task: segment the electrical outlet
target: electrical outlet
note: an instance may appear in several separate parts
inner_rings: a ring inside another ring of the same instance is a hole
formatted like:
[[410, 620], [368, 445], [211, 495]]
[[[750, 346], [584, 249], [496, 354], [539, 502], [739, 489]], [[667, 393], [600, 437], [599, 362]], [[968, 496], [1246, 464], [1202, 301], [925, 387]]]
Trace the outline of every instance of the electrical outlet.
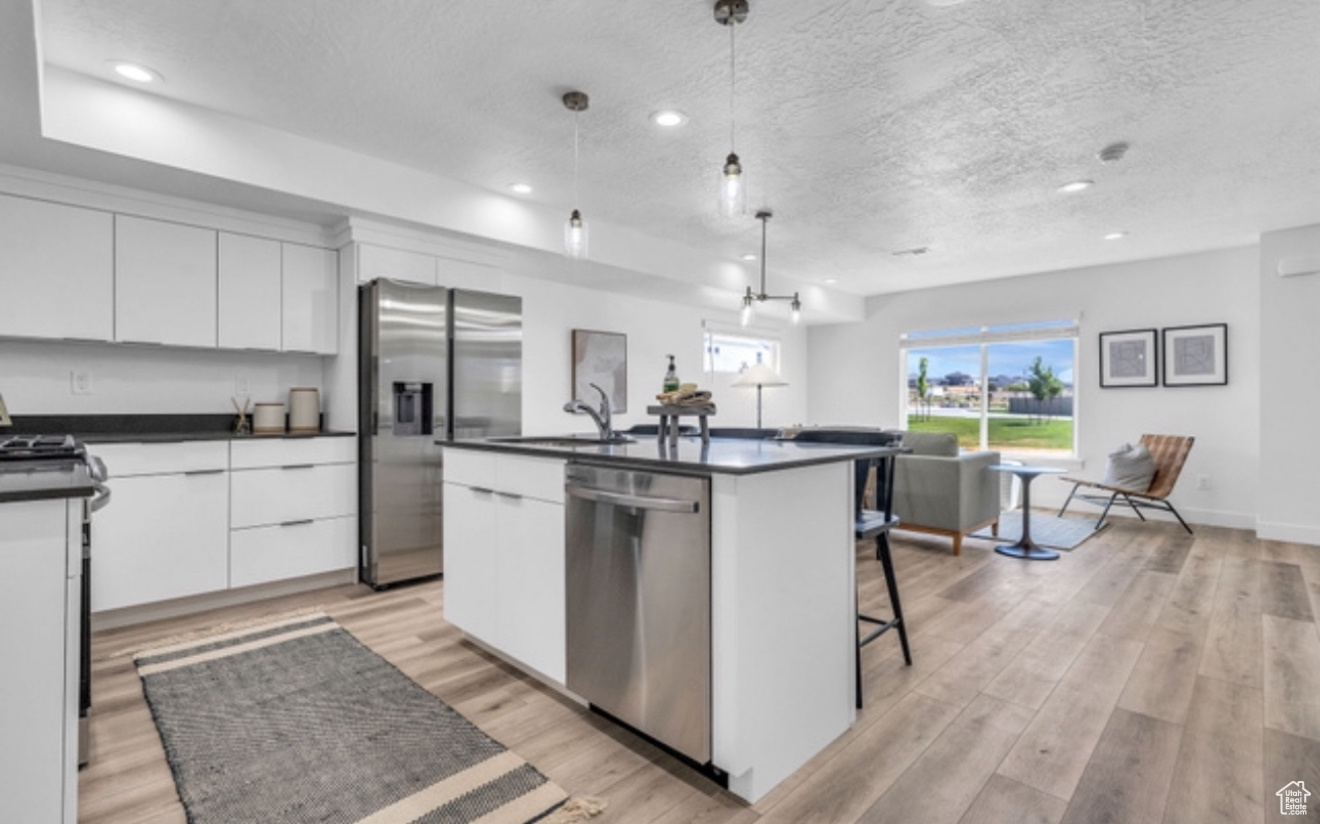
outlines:
[[71, 373], [71, 393], [77, 395], [89, 395], [93, 393], [93, 386], [92, 375], [89, 371], [81, 370], [73, 370]]
[[1211, 489], [1211, 480], [1209, 475], [1203, 474], [1197, 476], [1196, 483], [1196, 488], [1199, 490], [1207, 490]]
[[237, 375], [234, 382], [235, 394], [239, 396], [247, 396], [250, 394], [249, 389], [249, 383], [247, 377], [244, 375]]

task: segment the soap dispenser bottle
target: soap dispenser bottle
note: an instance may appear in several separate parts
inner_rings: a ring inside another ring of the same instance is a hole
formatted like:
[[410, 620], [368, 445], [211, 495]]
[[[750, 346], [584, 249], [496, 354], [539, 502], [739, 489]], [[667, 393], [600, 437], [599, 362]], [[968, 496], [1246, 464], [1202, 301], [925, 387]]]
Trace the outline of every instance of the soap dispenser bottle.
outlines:
[[678, 390], [681, 384], [675, 365], [675, 356], [668, 355], [669, 360], [668, 367], [663, 380], [663, 392], [670, 392]]

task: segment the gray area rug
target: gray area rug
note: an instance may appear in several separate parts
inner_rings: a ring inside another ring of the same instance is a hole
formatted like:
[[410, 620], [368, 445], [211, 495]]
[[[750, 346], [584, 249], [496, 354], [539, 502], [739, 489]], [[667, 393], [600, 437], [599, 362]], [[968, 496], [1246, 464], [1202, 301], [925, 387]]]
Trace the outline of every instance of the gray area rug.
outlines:
[[326, 615], [317, 612], [138, 653], [135, 662], [189, 821], [193, 824], [260, 822], [343, 824], [456, 824], [468, 822], [521, 824], [544, 819], [567, 801], [563, 790], [356, 639]]
[[[1108, 527], [1108, 521], [1099, 530], [1095, 529], [1095, 518], [1088, 519], [1060, 517], [1033, 510], [1031, 514], [1031, 536], [1033, 541], [1042, 546], [1062, 550], [1071, 550]], [[1009, 510], [1001, 513], [998, 536], [993, 536], [988, 528], [977, 531], [971, 537], [1006, 543], [1016, 542], [1021, 536], [1022, 510]]]

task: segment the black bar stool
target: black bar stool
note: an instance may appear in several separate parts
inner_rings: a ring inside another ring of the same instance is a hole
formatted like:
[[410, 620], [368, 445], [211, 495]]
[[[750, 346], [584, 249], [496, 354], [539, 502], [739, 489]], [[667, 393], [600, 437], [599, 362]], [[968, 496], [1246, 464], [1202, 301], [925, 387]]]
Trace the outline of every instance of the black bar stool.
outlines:
[[[855, 667], [857, 708], [863, 708], [861, 649], [891, 629], [897, 630], [906, 664], [911, 666], [912, 660], [889, 544], [888, 533], [899, 524], [899, 518], [892, 513], [892, 503], [895, 454], [882, 457], [856, 461], [854, 486], [855, 535], [857, 539], [875, 539], [876, 555], [882, 566], [893, 614], [888, 619], [862, 614], [854, 601], [857, 618]], [[901, 433], [844, 430], [809, 429], [798, 433], [794, 440], [808, 442], [899, 446]], [[865, 509], [865, 494], [868, 477], [873, 467], [875, 471], [876, 509]], [[859, 625], [864, 622], [876, 626], [863, 637]]]

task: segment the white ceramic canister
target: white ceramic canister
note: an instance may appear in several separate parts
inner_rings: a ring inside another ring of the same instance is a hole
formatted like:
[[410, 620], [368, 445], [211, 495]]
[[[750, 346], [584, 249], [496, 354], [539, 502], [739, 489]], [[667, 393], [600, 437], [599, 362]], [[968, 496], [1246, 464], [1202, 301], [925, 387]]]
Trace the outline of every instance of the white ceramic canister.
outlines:
[[282, 434], [285, 430], [285, 406], [281, 403], [256, 403], [253, 408], [252, 421], [252, 430], [254, 434]]
[[289, 398], [289, 431], [296, 433], [314, 433], [320, 431], [319, 390], [313, 387], [296, 387], [290, 389]]

